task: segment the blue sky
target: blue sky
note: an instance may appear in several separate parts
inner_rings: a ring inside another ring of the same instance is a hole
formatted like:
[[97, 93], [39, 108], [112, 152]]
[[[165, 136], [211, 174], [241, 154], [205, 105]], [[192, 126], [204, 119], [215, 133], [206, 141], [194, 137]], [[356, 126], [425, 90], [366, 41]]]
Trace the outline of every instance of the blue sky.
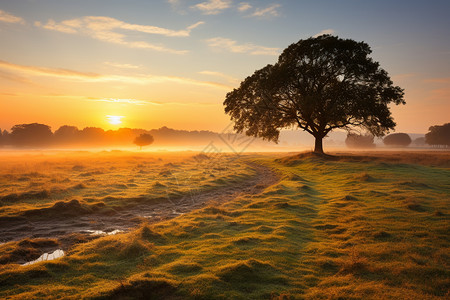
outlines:
[[121, 115], [126, 126], [150, 128], [166, 125], [177, 128], [221, 130], [229, 121], [223, 111], [222, 103], [227, 92], [238, 85], [241, 80], [267, 64], [275, 62], [279, 53], [290, 44], [321, 33], [329, 33], [366, 42], [372, 47], [372, 55], [391, 76], [395, 84], [405, 88], [407, 105], [393, 108], [394, 116], [398, 124], [397, 131], [426, 132], [429, 126], [449, 122], [448, 113], [450, 106], [450, 39], [447, 32], [450, 27], [450, 1], [362, 1], [352, 0], [332, 1], [256, 0], [240, 1], [224, 0], [96, 1], [0, 0], [0, 7], [0, 90], [0, 128], [8, 128], [14, 124], [39, 121], [56, 127], [68, 123], [79, 126], [105, 126], [106, 115]]

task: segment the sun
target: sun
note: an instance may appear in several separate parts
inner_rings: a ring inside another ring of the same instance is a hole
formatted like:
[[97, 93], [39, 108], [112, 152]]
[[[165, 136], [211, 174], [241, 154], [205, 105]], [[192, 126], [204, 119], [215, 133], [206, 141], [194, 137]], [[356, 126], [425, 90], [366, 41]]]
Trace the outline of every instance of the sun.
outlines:
[[122, 123], [121, 119], [125, 117], [123, 116], [118, 116], [109, 115], [105, 116], [107, 117], [109, 123], [113, 125], [118, 125]]

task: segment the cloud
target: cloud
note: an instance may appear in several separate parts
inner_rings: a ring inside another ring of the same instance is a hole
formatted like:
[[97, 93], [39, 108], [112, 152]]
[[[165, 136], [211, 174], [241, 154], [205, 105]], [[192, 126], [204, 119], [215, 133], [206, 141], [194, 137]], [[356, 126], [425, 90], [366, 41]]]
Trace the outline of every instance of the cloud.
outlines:
[[250, 16], [253, 17], [267, 17], [271, 16], [274, 17], [279, 16], [279, 12], [276, 10], [282, 5], [278, 4], [274, 4], [270, 6], [265, 8], [259, 8], [254, 11]]
[[211, 76], [218, 77], [226, 80], [229, 82], [234, 84], [239, 83], [239, 81], [238, 79], [220, 72], [214, 71], [210, 71], [206, 70], [204, 71], [198, 72], [199, 74]]
[[109, 61], [103, 63], [106, 65], [107, 65], [118, 68], [129, 69], [138, 69], [141, 67], [139, 66], [128, 64], [124, 64], [112, 62], [107, 62]]
[[148, 74], [144, 75], [129, 76], [109, 74], [100, 74], [88, 72], [82, 72], [65, 69], [28, 66], [15, 64], [0, 60], [0, 68], [15, 71], [27, 75], [34, 76], [51, 77], [63, 80], [68, 80], [92, 83], [113, 82], [136, 84], [167, 83], [166, 82], [190, 85], [209, 87], [224, 89], [230, 89], [230, 86], [214, 82], [202, 81], [189, 78], [174, 76], [165, 76]]
[[25, 20], [20, 17], [15, 16], [9, 13], [2, 10], [0, 10], [0, 22], [12, 23], [16, 23], [25, 24]]
[[252, 55], [278, 55], [280, 50], [279, 48], [272, 48], [261, 46], [256, 45], [249, 43], [243, 44], [239, 44], [235, 41], [227, 38], [217, 37], [206, 40], [209, 47], [214, 48], [220, 50], [224, 50], [235, 53], [246, 53]]
[[450, 99], [450, 77], [444, 77], [442, 78], [430, 78], [423, 80], [423, 84], [424, 82], [428, 88], [428, 90], [423, 102], [428, 104], [428, 106], [438, 105], [442, 105], [445, 107], [444, 111], [448, 111], [450, 105], [448, 99]]
[[419, 75], [416, 73], [403, 73], [405, 74], [401, 74], [393, 75], [392, 78], [393, 81], [399, 81], [416, 77]]
[[15, 97], [19, 96], [18, 94], [12, 93], [6, 93], [0, 92], [1, 97], [2, 96]]
[[26, 84], [34, 84], [29, 80], [25, 78], [25, 77], [14, 74], [12, 74], [8, 72], [0, 71], [0, 79], [6, 80], [19, 83]]
[[[139, 105], [137, 106], [144, 105], [151, 105], [155, 106], [172, 105], [201, 105], [205, 106], [216, 105], [216, 103], [204, 102], [173, 102], [151, 101], [146, 100], [128, 99], [122, 99], [108, 98], [104, 98], [84, 97], [84, 100], [89, 101], [100, 102], [117, 103], [124, 104]], [[73, 97], [71, 96], [56, 96], [59, 97]], [[78, 98], [80, 97], [78, 96], [74, 96]]]
[[71, 34], [82, 34], [98, 40], [126, 46], [132, 48], [139, 48], [171, 53], [176, 54], [184, 54], [189, 51], [183, 50], [178, 50], [170, 49], [160, 45], [156, 45], [143, 41], [127, 41], [124, 33], [117, 32], [114, 30], [124, 30], [144, 33], [149, 34], [161, 35], [169, 37], [186, 37], [190, 36], [191, 31], [204, 23], [200, 21], [191, 25], [184, 29], [180, 30], [174, 30], [160, 27], [127, 23], [114, 18], [101, 16], [88, 16], [80, 18], [65, 20], [58, 23], [51, 19], [45, 24], [39, 22], [35, 22], [35, 26], [41, 27], [50, 30]]
[[443, 84], [450, 85], [450, 77], [446, 77], [442, 78], [433, 78], [425, 79], [424, 82], [429, 83]]
[[313, 36], [314, 38], [319, 36], [327, 34], [331, 34], [331, 35], [335, 33], [336, 31], [333, 29], [326, 29], [324, 30], [323, 30]]
[[143, 105], [149, 104], [156, 105], [162, 105], [159, 103], [146, 101], [133, 99], [121, 99], [109, 98], [105, 98], [103, 99], [88, 99], [88, 101], [100, 102], [117, 103], [124, 104]]
[[202, 2], [195, 5], [190, 8], [192, 8], [197, 9], [203, 12], [203, 14], [209, 15], [213, 15], [218, 14], [224, 10], [230, 7], [231, 7], [231, 0], [210, 0], [208, 1]]
[[245, 2], [243, 2], [239, 4], [237, 9], [239, 10], [237, 11], [243, 12], [248, 10], [252, 8], [252, 7], [249, 3]]
[[168, 3], [173, 7], [175, 7], [179, 5], [180, 4], [180, 0], [167, 0]]
[[432, 86], [436, 88], [433, 88], [432, 92], [436, 97], [439, 96], [443, 99], [448, 102], [448, 100], [450, 97], [450, 77], [444, 77], [440, 78], [429, 78], [422, 81], [425, 83], [430, 85], [428, 86]]
[[0, 60], [0, 68], [16, 71], [30, 75], [45, 76], [57, 77], [83, 80], [84, 79], [90, 80], [94, 80], [100, 77], [98, 74], [86, 72], [81, 72], [64, 69], [47, 68], [41, 67], [27, 66], [15, 64]]
[[179, 14], [184, 15], [186, 15], [188, 12], [186, 8], [186, 5], [184, 5], [184, 1], [178, 0], [166, 0], [170, 5], [172, 10]]

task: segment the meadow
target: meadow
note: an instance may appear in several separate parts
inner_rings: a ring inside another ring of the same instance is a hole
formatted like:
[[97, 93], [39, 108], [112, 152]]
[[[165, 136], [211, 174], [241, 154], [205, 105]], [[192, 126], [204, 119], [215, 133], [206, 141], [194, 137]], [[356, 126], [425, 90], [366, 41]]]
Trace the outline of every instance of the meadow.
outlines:
[[[91, 152], [4, 154], [0, 157], [0, 264], [0, 298], [15, 299], [81, 299], [329, 299], [444, 299], [450, 297], [450, 154], [446, 152], [374, 152], [334, 153], [328, 157], [306, 153], [251, 153], [238, 156], [232, 154], [211, 156], [188, 152], [171, 153]], [[57, 249], [64, 250], [65, 255], [58, 259], [22, 265]]]

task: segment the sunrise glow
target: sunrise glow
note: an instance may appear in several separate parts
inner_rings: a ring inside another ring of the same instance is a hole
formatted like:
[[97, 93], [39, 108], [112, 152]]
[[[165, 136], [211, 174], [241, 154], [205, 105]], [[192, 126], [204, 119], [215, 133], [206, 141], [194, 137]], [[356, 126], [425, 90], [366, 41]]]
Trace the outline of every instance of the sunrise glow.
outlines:
[[120, 125], [120, 119], [104, 120], [105, 110], [113, 115], [126, 113], [128, 127], [150, 129], [164, 126], [181, 129], [222, 131], [228, 124], [230, 119], [224, 112], [222, 104], [227, 93], [238, 87], [241, 81], [265, 65], [275, 63], [282, 50], [298, 40], [321, 34], [331, 34], [366, 42], [372, 47], [374, 57], [389, 73], [395, 84], [405, 89], [407, 106], [392, 108], [398, 131], [405, 132], [426, 133], [430, 126], [447, 122], [450, 92], [449, 40], [440, 38], [447, 35], [447, 9], [436, 4], [418, 3], [414, 10], [405, 9], [410, 2], [385, 3], [397, 14], [387, 14], [382, 5], [365, 2], [329, 1], [322, 3], [298, 1], [176, 1], [137, 1], [135, 8], [126, 3], [101, 0], [95, 4], [89, 1], [78, 1], [55, 5], [55, 1], [45, 0], [37, 1], [3, 1], [0, 5], [0, 36], [3, 46], [0, 51], [0, 128], [8, 130], [16, 124], [38, 122], [49, 124], [54, 130], [63, 125], [107, 127], [111, 125]]
[[125, 117], [123, 116], [118, 116], [108, 115], [106, 116], [109, 123], [109, 124], [113, 125], [117, 125], [122, 124], [122, 123], [121, 119]]

